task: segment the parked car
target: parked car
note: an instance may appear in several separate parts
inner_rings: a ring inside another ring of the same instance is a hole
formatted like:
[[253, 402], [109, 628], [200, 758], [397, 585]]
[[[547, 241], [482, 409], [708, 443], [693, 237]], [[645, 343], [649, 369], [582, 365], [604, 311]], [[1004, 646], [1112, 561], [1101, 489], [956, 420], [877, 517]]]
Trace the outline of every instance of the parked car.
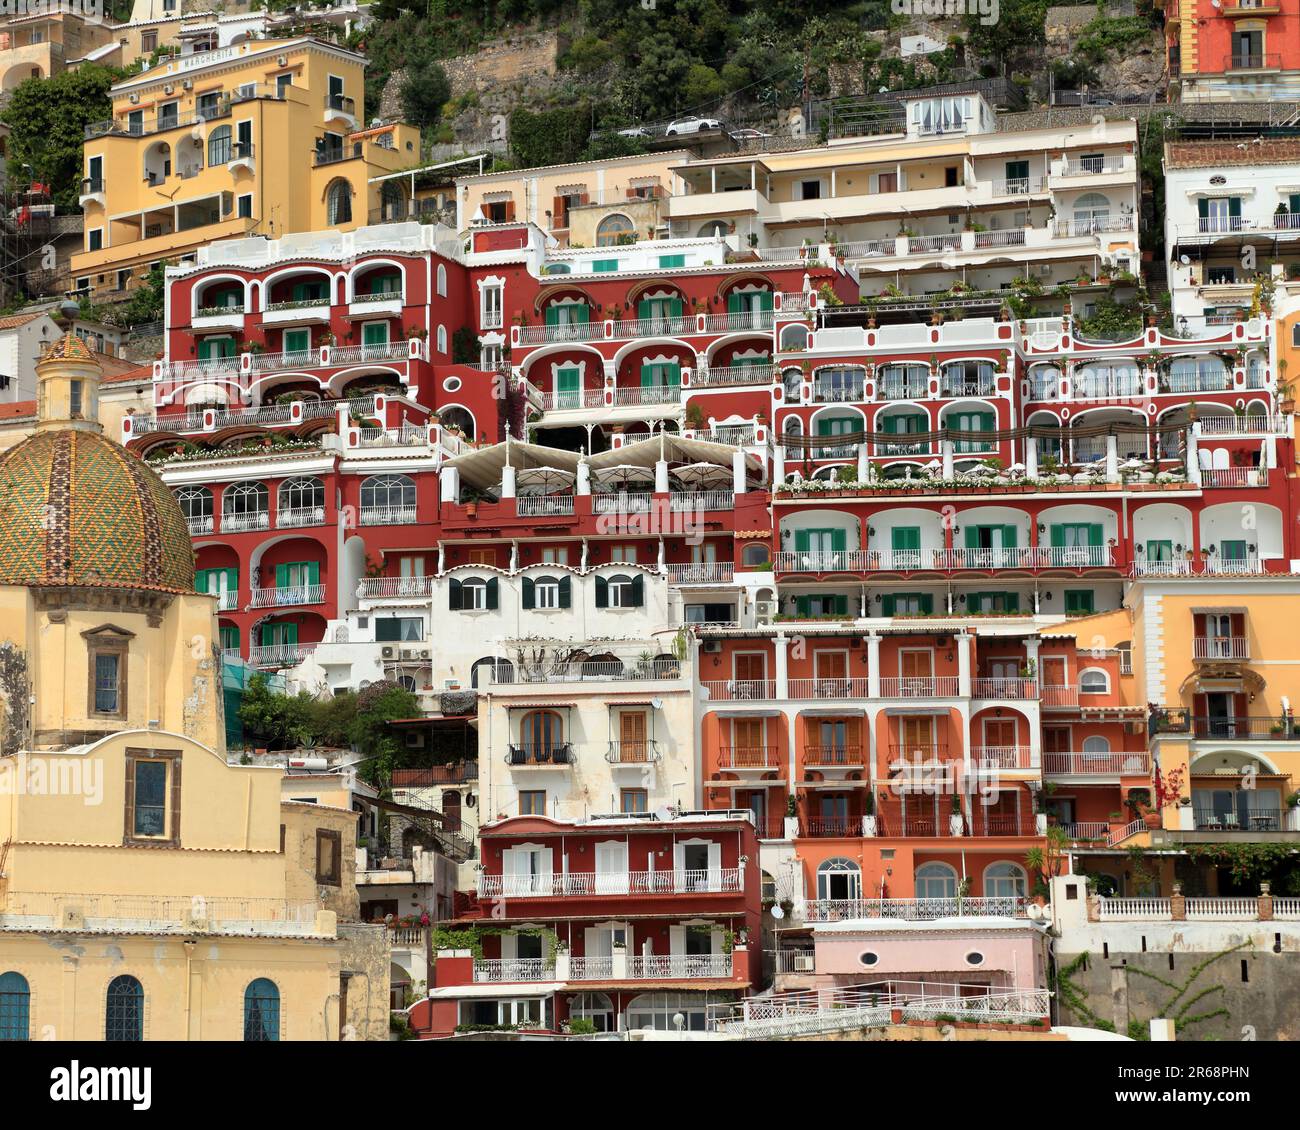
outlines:
[[617, 130], [618, 136], [629, 138], [647, 139], [652, 136], [649, 130], [642, 126], [635, 126]]
[[751, 128], [744, 128], [731, 131], [729, 131], [729, 136], [732, 140], [739, 141], [764, 140], [769, 139], [772, 135], [757, 129]]
[[708, 118], [687, 118], [673, 121], [668, 126], [665, 132], [668, 136], [695, 133], [707, 130], [717, 130], [722, 128], [721, 123], [718, 119]]

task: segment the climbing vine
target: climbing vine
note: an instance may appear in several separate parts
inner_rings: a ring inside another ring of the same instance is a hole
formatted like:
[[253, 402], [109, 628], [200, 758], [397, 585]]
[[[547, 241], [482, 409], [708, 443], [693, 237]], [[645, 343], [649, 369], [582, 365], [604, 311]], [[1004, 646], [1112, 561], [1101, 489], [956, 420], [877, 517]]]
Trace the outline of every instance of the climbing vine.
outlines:
[[11, 756], [20, 751], [26, 743], [29, 719], [30, 683], [26, 653], [8, 641], [0, 644], [0, 735], [0, 756]]
[[1260, 843], [1235, 843], [1231, 844], [1188, 844], [1183, 846], [1190, 860], [1194, 862], [1228, 867], [1234, 881], [1242, 883], [1267, 877], [1284, 864], [1296, 859], [1296, 849], [1293, 845]]
[[560, 944], [560, 940], [555, 930], [543, 928], [468, 927], [454, 930], [439, 926], [434, 928], [432, 942], [434, 952], [445, 949], [458, 950], [469, 950], [475, 960], [484, 960], [482, 942], [485, 937], [506, 935], [540, 937], [546, 941], [546, 963], [553, 966]]
[[1116, 1029], [1113, 1023], [1098, 1016], [1086, 1003], [1087, 992], [1078, 986], [1070, 979], [1086, 964], [1089, 955], [1085, 952], [1080, 954], [1066, 966], [1056, 971], [1049, 980], [1052, 989], [1060, 1002], [1070, 1009], [1071, 1013], [1091, 1027], [1114, 1033]]

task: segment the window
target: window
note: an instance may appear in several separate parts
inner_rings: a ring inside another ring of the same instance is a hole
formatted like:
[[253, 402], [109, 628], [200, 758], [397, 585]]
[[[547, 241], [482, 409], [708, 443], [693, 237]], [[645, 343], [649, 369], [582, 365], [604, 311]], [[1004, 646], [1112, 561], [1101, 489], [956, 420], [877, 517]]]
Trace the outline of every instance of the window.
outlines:
[[499, 583], [497, 578], [485, 579], [473, 577], [460, 581], [452, 579], [449, 585], [449, 610], [471, 611], [494, 610], [499, 607]]
[[319, 479], [312, 476], [285, 480], [278, 489], [278, 508], [281, 513], [281, 525], [286, 512], [307, 512], [315, 515], [318, 510], [322, 512], [319, 516], [323, 517], [324, 498], [325, 494], [323, 482]]
[[633, 544], [624, 544], [616, 543], [610, 545], [610, 564], [635, 564], [637, 560], [637, 546]]
[[30, 988], [26, 979], [17, 972], [10, 971], [0, 974], [0, 1042], [28, 1041], [30, 1037]]
[[132, 276], [132, 271], [129, 269], [121, 269], [116, 272], [115, 281], [116, 290], [121, 291], [126, 289]]
[[[633, 223], [627, 216], [620, 214], [613, 214], [606, 217], [599, 223], [596, 233], [596, 246], [604, 247], [635, 242], [635, 231]], [[593, 270], [599, 269], [593, 263]]]
[[269, 493], [265, 485], [260, 483], [242, 483], [226, 488], [223, 494], [223, 526], [231, 532], [269, 527]]
[[318, 884], [330, 886], [341, 886], [341, 876], [342, 835], [340, 831], [318, 828], [316, 835], [316, 849], [315, 880]]
[[92, 229], [87, 232], [87, 250], [92, 252], [103, 249], [103, 229]]
[[615, 259], [601, 259], [592, 261], [592, 271], [595, 273], [613, 273], [618, 271], [619, 260]]
[[127, 709], [127, 681], [126, 674], [129, 644], [132, 634], [107, 626], [82, 633], [88, 647], [88, 714], [94, 717], [126, 718]]
[[595, 582], [596, 594], [595, 604], [597, 608], [635, 608], [644, 606], [644, 577], [619, 574], [608, 578], [597, 577]]
[[544, 576], [534, 579], [526, 576], [523, 581], [523, 608], [528, 610], [535, 609], [565, 609], [571, 607], [571, 579], [567, 577], [556, 578], [549, 576]]
[[519, 795], [519, 815], [537, 815], [542, 816], [546, 815], [546, 790], [520, 790]]
[[1109, 678], [1104, 671], [1093, 669], [1082, 671], [1080, 678], [1080, 694], [1106, 694], [1109, 690]]
[[997, 862], [985, 868], [983, 883], [985, 897], [994, 898], [1024, 898], [1027, 894], [1027, 881], [1025, 871], [1016, 864], [1008, 862]]
[[861, 898], [861, 870], [855, 862], [846, 858], [836, 857], [825, 860], [818, 868], [817, 877], [817, 899], [822, 900], [856, 900]]
[[1064, 596], [1065, 600], [1065, 611], [1067, 616], [1090, 615], [1094, 613], [1094, 595], [1092, 590], [1065, 590]]
[[252, 208], [253, 196], [250, 194], [243, 194], [237, 197], [237, 216], [241, 218], [251, 218], [253, 213]]
[[141, 982], [133, 976], [122, 975], [115, 978], [109, 983], [106, 994], [105, 1027], [105, 1040], [109, 1042], [138, 1042], [143, 1040], [144, 996]]
[[244, 998], [244, 1040], [250, 1042], [278, 1042], [280, 1033], [280, 1002], [279, 991], [275, 983], [265, 978], [257, 978], [246, 987]]
[[370, 511], [373, 518], [380, 521], [413, 520], [416, 502], [416, 488], [413, 480], [406, 475], [387, 475], [383, 476], [373, 476], [363, 481], [360, 492], [360, 499], [364, 519], [366, 511]]
[[648, 811], [648, 790], [638, 788], [625, 788], [620, 790], [620, 811], [626, 813], [643, 813]]
[[340, 180], [334, 182], [329, 189], [327, 195], [327, 221], [330, 226], [349, 223], [352, 219], [352, 192], [350, 183]]
[[71, 417], [75, 419], [81, 417], [83, 409], [83, 382], [78, 379], [74, 379], [69, 382], [70, 403], [69, 405]]
[[752, 543], [745, 546], [742, 552], [742, 567], [749, 569], [760, 567], [770, 560], [769, 548], [763, 543]]
[[208, 138], [208, 166], [214, 166], [226, 164], [231, 160], [232, 132], [230, 125], [223, 125], [211, 131]]
[[440, 263], [438, 266], [436, 278], [436, 291], [437, 295], [443, 297], [447, 296], [447, 273], [445, 265]]
[[376, 617], [375, 622], [375, 639], [380, 642], [409, 642], [422, 640], [424, 622], [421, 617]]
[[956, 897], [957, 879], [955, 869], [945, 864], [934, 862], [924, 864], [915, 871], [916, 898], [934, 898], [951, 899]]
[[799, 199], [804, 200], [816, 200], [821, 198], [821, 182], [818, 180], [806, 180], [798, 182], [799, 194]]

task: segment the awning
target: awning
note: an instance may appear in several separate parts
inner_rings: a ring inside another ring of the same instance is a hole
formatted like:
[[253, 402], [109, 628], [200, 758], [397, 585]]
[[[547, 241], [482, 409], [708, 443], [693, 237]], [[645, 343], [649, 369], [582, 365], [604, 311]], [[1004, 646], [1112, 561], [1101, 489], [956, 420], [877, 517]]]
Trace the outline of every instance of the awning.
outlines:
[[[635, 466], [653, 467], [660, 460], [692, 464], [706, 462], [729, 468], [737, 446], [711, 441], [684, 438], [671, 433], [661, 432], [650, 438], [591, 456], [589, 462], [593, 470], [624, 464]], [[749, 452], [746, 456], [747, 467], [752, 470], [762, 470], [762, 460], [755, 454]]]
[[443, 999], [508, 998], [549, 996], [568, 987], [566, 983], [558, 982], [532, 983], [482, 983], [434, 988], [427, 993], [428, 999], [438, 1000]]
[[853, 705], [843, 705], [841, 706], [823, 706], [808, 708], [800, 708], [799, 714], [805, 716], [828, 716], [861, 715], [865, 714], [865, 707]]
[[730, 701], [715, 702], [711, 700], [705, 700], [703, 704], [705, 709], [734, 716], [755, 717], [780, 717], [783, 712], [778, 708], [758, 708], [747, 704]]
[[519, 469], [548, 466], [576, 473], [580, 458], [579, 453], [509, 439], [490, 447], [482, 448], [445, 460], [443, 466], [457, 468], [463, 482], [480, 489], [495, 488], [501, 483], [503, 469], [508, 465]]
[[888, 716], [948, 716], [949, 708], [939, 707], [887, 707], [883, 713]]
[[577, 707], [577, 702], [536, 701], [538, 702], [511, 703], [507, 704], [507, 709], [514, 710], [553, 709], [565, 709]]

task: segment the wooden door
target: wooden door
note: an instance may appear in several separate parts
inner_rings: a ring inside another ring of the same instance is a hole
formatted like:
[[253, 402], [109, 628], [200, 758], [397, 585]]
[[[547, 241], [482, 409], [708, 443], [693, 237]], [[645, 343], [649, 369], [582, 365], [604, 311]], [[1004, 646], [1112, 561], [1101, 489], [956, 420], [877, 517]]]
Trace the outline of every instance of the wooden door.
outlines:
[[765, 735], [765, 724], [762, 718], [739, 718], [732, 721], [734, 763], [736, 767], [762, 767], [766, 764]]
[[902, 720], [901, 735], [904, 755], [910, 757], [918, 754], [923, 757], [929, 757], [934, 751], [934, 719], [928, 716], [910, 717], [905, 716]]
[[848, 657], [846, 652], [840, 651], [819, 651], [814, 654], [815, 673], [817, 679], [838, 680], [846, 680], [848, 676]]
[[625, 711], [620, 714], [620, 742], [619, 759], [621, 763], [644, 762], [647, 756], [646, 729], [646, 715], [642, 712], [631, 712]]

